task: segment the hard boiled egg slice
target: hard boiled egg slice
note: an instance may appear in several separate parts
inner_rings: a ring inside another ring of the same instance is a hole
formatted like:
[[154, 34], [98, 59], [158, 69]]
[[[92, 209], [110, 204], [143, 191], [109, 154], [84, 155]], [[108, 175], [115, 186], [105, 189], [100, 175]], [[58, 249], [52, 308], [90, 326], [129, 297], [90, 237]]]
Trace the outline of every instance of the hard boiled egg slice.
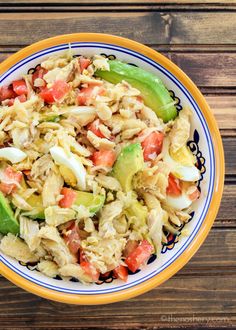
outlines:
[[[169, 139], [170, 138], [166, 137], [163, 142], [163, 160], [169, 165], [171, 173], [178, 178], [184, 181], [188, 181], [192, 182], [197, 181], [200, 179], [200, 173], [198, 169], [194, 166], [194, 159], [193, 157], [191, 161], [191, 156], [192, 155], [188, 154], [188, 149], [182, 148], [181, 149], [179, 154], [174, 155], [177, 160], [178, 158], [178, 162], [171, 157], [169, 150], [169, 146], [170, 144]], [[183, 163], [187, 164], [189, 165], [183, 165]], [[182, 152], [182, 157], [181, 155]]]
[[21, 162], [23, 160], [27, 157], [27, 154], [19, 149], [20, 148], [10, 147], [0, 148], [0, 158], [6, 159], [7, 160], [14, 164], [15, 163]]
[[62, 147], [55, 146], [55, 147], [50, 148], [50, 152], [52, 157], [57, 164], [66, 166], [67, 167], [72, 171], [75, 176], [77, 180], [77, 187], [80, 189], [85, 190], [86, 188], [86, 171], [82, 163], [78, 157], [74, 154], [71, 151], [68, 155]]
[[176, 196], [169, 194], [166, 195], [166, 204], [173, 208], [177, 210], [182, 210], [188, 208], [195, 200], [199, 198], [200, 194], [200, 192], [196, 186], [188, 182], [181, 182], [181, 195], [177, 196]]
[[181, 192], [183, 193], [179, 196], [173, 196], [167, 195], [166, 198], [166, 204], [171, 207], [177, 210], [181, 210], [187, 208], [191, 205], [193, 201], [190, 199], [186, 193], [187, 192]]

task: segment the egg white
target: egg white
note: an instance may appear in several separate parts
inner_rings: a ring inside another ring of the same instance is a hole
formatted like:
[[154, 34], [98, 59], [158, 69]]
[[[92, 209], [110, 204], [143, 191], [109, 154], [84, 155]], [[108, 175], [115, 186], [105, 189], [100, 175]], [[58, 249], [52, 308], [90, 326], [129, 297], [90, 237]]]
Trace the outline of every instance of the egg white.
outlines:
[[170, 156], [169, 151], [169, 146], [170, 142], [167, 136], [164, 140], [163, 145], [163, 160], [169, 165], [171, 173], [178, 178], [184, 181], [194, 182], [199, 180], [200, 178], [200, 173], [199, 171], [194, 165], [190, 166], [183, 165], [177, 162]]
[[23, 160], [27, 157], [27, 154], [18, 148], [12, 147], [5, 147], [0, 149], [0, 158], [2, 158], [8, 160], [12, 163], [14, 164], [15, 163], [21, 162]]
[[86, 171], [82, 163], [78, 157], [71, 152], [67, 155], [62, 147], [55, 146], [55, 147], [50, 148], [50, 152], [54, 161], [60, 165], [63, 165], [67, 167], [72, 171], [75, 176], [77, 180], [77, 187], [80, 189], [85, 190], [86, 188]]

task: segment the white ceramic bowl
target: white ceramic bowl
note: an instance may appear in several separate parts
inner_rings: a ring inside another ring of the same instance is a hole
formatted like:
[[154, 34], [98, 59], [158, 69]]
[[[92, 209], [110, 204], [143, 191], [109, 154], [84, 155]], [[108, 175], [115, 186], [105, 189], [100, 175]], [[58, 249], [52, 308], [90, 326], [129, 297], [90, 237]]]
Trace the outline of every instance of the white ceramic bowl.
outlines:
[[202, 175], [198, 183], [202, 192], [200, 199], [194, 203], [191, 221], [185, 225], [189, 232], [189, 236], [175, 237], [169, 234], [169, 241], [167, 245], [163, 246], [162, 253], [156, 257], [152, 257], [146, 267], [135, 274], [129, 276], [127, 284], [109, 277], [100, 283], [87, 286], [70, 280], [50, 279], [39, 272], [29, 265], [24, 265], [1, 253], [0, 258], [0, 272], [11, 281], [25, 289], [49, 299], [57, 300], [62, 302], [82, 304], [96, 304], [113, 302], [129, 298], [142, 293], [160, 284], [179, 270], [191, 257], [203, 242], [212, 224], [217, 213], [222, 193], [224, 173], [224, 158], [221, 140], [215, 120], [207, 104], [200, 92], [187, 76], [169, 60], [149, 48], [130, 40], [108, 35], [92, 34], [72, 34], [44, 40], [28, 47], [13, 55], [0, 65], [0, 85], [6, 85], [19, 78], [30, 70], [34, 70], [36, 66], [52, 54], [60, 54], [71, 48], [75, 55], [91, 56], [95, 54], [103, 54], [111, 59], [116, 58], [125, 62], [134, 64], [159, 76], [178, 102], [177, 107], [180, 111], [183, 106], [189, 107], [193, 111], [191, 136], [189, 146], [197, 158]]

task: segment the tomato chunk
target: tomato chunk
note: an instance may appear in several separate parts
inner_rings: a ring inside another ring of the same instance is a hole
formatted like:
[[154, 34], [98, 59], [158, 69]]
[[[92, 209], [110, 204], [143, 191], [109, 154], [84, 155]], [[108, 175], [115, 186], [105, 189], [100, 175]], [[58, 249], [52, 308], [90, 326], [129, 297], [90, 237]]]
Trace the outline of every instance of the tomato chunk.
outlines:
[[12, 86], [11, 85], [9, 86], [4, 86], [0, 87], [0, 101], [3, 101], [7, 99], [11, 99], [16, 97], [16, 93], [13, 90]]
[[179, 196], [181, 195], [181, 191], [180, 180], [174, 176], [170, 173], [168, 179], [168, 186], [166, 192], [168, 195], [175, 196]]
[[85, 87], [80, 90], [77, 97], [77, 101], [78, 105], [84, 106], [82, 105], [88, 105], [90, 104], [92, 99], [96, 97], [98, 95], [103, 95], [105, 91], [106, 90], [102, 87], [91, 85], [92, 86]]
[[86, 274], [95, 282], [97, 282], [99, 278], [100, 274], [99, 272], [90, 262], [86, 261], [82, 261], [80, 264], [80, 265]]
[[59, 102], [63, 100], [66, 95], [69, 91], [70, 89], [69, 85], [65, 82], [61, 80], [56, 80], [58, 81], [55, 81], [52, 87], [48, 88], [49, 87], [44, 87], [39, 94], [43, 100], [47, 103]]
[[92, 131], [96, 136], [103, 138], [105, 137], [102, 132], [101, 132], [99, 128], [100, 122], [99, 118], [98, 120], [97, 118], [96, 120], [92, 122], [92, 123], [88, 125], [88, 130]]
[[67, 226], [66, 232], [63, 236], [64, 240], [68, 247], [71, 253], [75, 255], [78, 253], [80, 246], [81, 240], [80, 238], [78, 226], [76, 222], [74, 221], [73, 220], [71, 224], [68, 228]]
[[4, 193], [5, 194], [10, 194], [16, 192], [18, 185], [21, 181], [23, 176], [21, 172], [17, 171], [16, 171], [10, 166], [8, 166], [5, 170], [3, 174], [4, 179], [3, 182], [0, 183], [0, 191]]
[[152, 246], [147, 240], [143, 240], [133, 252], [131, 252], [129, 256], [125, 259], [125, 262], [130, 270], [133, 272], [134, 272], [140, 268], [149, 258], [151, 255], [153, 251], [153, 247]]
[[145, 161], [149, 161], [155, 159], [156, 156], [161, 153], [163, 143], [164, 135], [162, 132], [154, 131], [145, 138], [141, 143], [142, 146], [144, 159]]
[[92, 160], [94, 165], [97, 166], [103, 166], [112, 167], [116, 159], [116, 153], [112, 150], [101, 150], [99, 151], [95, 151], [92, 156]]
[[63, 197], [59, 202], [59, 206], [63, 208], [67, 208], [71, 207], [74, 202], [76, 198], [76, 192], [69, 188], [63, 187], [61, 190], [60, 194], [64, 196]]
[[28, 92], [26, 83], [24, 79], [20, 79], [22, 80], [13, 81], [12, 86], [13, 84], [13, 90], [18, 96], [23, 95], [27, 95]]
[[53, 91], [51, 87], [50, 89], [46, 87], [44, 87], [39, 94], [42, 99], [47, 103], [53, 103], [55, 100], [53, 95]]
[[81, 72], [89, 66], [91, 62], [89, 59], [83, 57], [79, 57], [79, 61], [80, 67]]
[[113, 272], [114, 276], [125, 282], [127, 282], [128, 276], [128, 268], [122, 265], [120, 265], [114, 269]]

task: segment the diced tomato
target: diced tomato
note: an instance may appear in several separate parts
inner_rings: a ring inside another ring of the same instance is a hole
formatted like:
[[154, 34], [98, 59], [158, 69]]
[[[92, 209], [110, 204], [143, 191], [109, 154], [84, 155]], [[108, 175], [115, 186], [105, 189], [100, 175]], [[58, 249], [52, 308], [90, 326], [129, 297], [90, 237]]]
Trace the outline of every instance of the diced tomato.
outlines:
[[82, 105], [81, 106], [85, 105], [89, 105], [91, 101], [91, 99], [96, 97], [98, 95], [103, 95], [105, 91], [106, 90], [102, 87], [91, 85], [92, 86], [85, 87], [80, 90], [77, 97], [77, 101], [78, 105]]
[[53, 95], [53, 91], [51, 87], [50, 89], [46, 87], [44, 87], [39, 94], [42, 99], [47, 103], [53, 103], [55, 100]]
[[88, 261], [84, 261], [80, 263], [80, 265], [86, 274], [95, 282], [97, 282], [99, 278], [100, 274], [98, 270], [89, 262]]
[[117, 267], [113, 270], [113, 272], [114, 276], [125, 282], [127, 282], [128, 276], [128, 268], [122, 265], [121, 265]]
[[53, 96], [56, 102], [62, 100], [69, 91], [70, 90], [70, 86], [64, 81], [60, 80], [57, 80], [53, 85], [52, 90], [53, 88]]
[[77, 195], [76, 196], [76, 192], [69, 188], [63, 187], [61, 190], [60, 194], [64, 196], [63, 197], [59, 202], [59, 206], [63, 208], [67, 208], [71, 207], [75, 200]]
[[12, 86], [13, 84], [13, 90], [18, 96], [23, 95], [27, 95], [28, 92], [26, 83], [24, 79], [20, 79], [22, 80], [13, 81]]
[[[16, 191], [18, 187], [18, 185], [21, 181], [23, 176], [21, 172], [17, 171], [16, 171], [10, 166], [8, 166], [5, 170], [3, 176], [4, 174], [4, 182], [1, 182], [0, 185], [0, 191], [1, 191], [5, 194], [10, 194]], [[8, 180], [9, 182], [9, 183], [7, 182]]]
[[69, 85], [65, 82], [61, 80], [58, 80], [54, 82], [53, 86], [49, 88], [45, 87], [43, 88], [39, 94], [44, 100], [47, 103], [51, 103], [59, 101], [62, 101], [66, 94], [68, 93], [70, 89]]
[[147, 240], [143, 240], [134, 251], [130, 253], [130, 254], [125, 260], [125, 262], [130, 270], [133, 272], [134, 272], [140, 268], [149, 258], [151, 255], [153, 251], [153, 247], [152, 246]]
[[99, 118], [98, 120], [97, 118], [96, 120], [92, 122], [92, 123], [88, 125], [88, 130], [92, 131], [95, 135], [101, 138], [104, 138], [105, 137], [102, 132], [101, 132], [99, 128], [100, 122]]
[[180, 180], [174, 176], [170, 173], [169, 175], [168, 182], [168, 186], [166, 192], [169, 195], [175, 196], [179, 196], [181, 195], [181, 191]]
[[192, 193], [188, 194], [188, 196], [190, 199], [190, 200], [194, 201], [198, 199], [200, 196], [200, 192], [197, 187], [196, 188]]
[[78, 253], [80, 246], [81, 240], [79, 234], [78, 226], [76, 222], [74, 220], [71, 225], [66, 229], [66, 233], [63, 236], [64, 240], [68, 247], [71, 253], [75, 255]]
[[89, 59], [83, 57], [79, 57], [79, 61], [80, 67], [81, 72], [89, 66], [91, 62]]
[[[39, 78], [42, 79], [43, 79], [44, 76], [48, 71], [40, 66], [37, 66], [36, 70], [35, 71], [32, 76], [32, 83], [34, 87], [34, 84], [35, 80]], [[44, 85], [45, 87], [46, 83], [44, 80]]]
[[13, 97], [13, 100], [16, 96], [15, 92], [13, 90], [12, 85], [8, 86], [4, 86], [0, 87], [0, 101], [3, 101], [7, 99], [12, 99]]
[[99, 151], [95, 151], [92, 156], [92, 160], [94, 165], [97, 166], [103, 166], [112, 167], [116, 159], [116, 153], [112, 150], [101, 150]]
[[[161, 153], [163, 143], [164, 135], [162, 132], [154, 131], [145, 138], [141, 143], [143, 151], [144, 160], [147, 161], [153, 160], [157, 155]], [[141, 135], [142, 137], [142, 132]]]

